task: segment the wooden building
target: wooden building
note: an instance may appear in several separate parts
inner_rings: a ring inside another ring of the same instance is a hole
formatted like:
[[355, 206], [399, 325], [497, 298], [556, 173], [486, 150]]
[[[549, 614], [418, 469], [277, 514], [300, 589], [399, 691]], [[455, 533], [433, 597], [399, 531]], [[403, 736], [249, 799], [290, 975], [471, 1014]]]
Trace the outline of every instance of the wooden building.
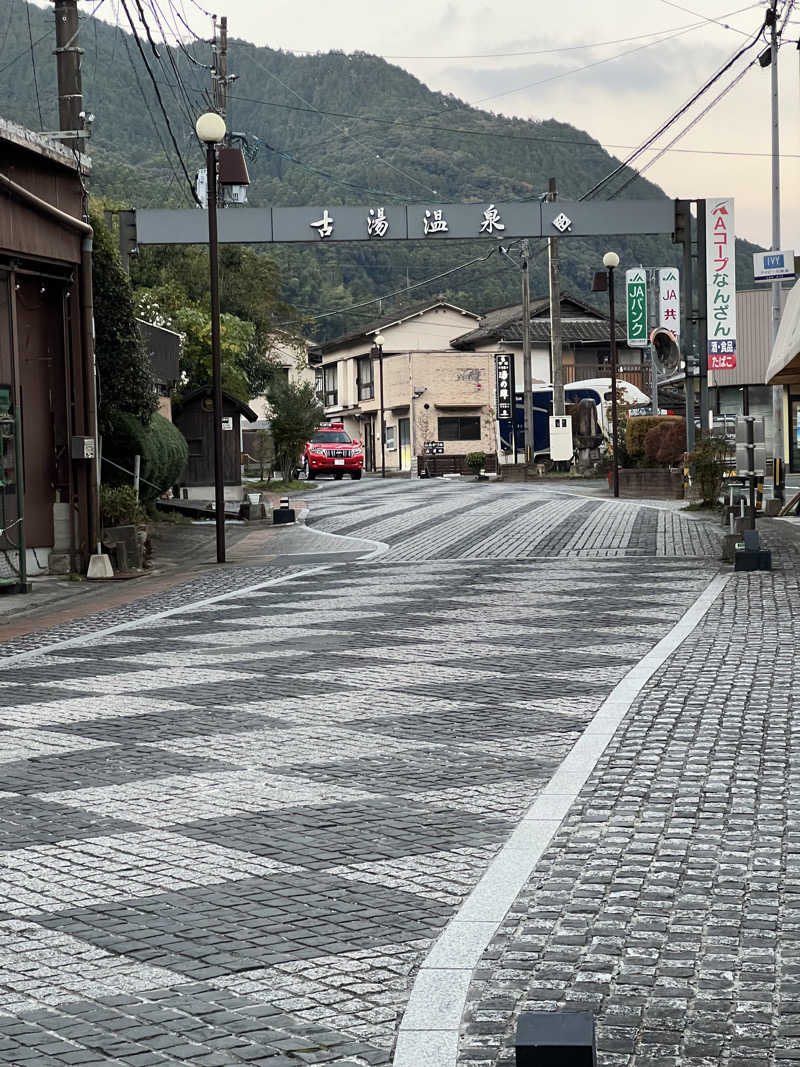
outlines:
[[[192, 499], [214, 499], [214, 438], [212, 389], [209, 385], [192, 390], [173, 406], [173, 421], [186, 439], [189, 452], [187, 465], [180, 479], [180, 485], [186, 497]], [[223, 390], [223, 476], [226, 500], [241, 500], [241, 416], [251, 423], [257, 421], [257, 414], [249, 406]]]
[[[21, 425], [25, 538], [28, 549], [29, 572], [84, 570], [97, 539], [96, 422], [96, 401], [92, 342], [91, 227], [83, 221], [85, 158], [76, 156], [56, 142], [0, 119], [0, 384], [10, 386], [14, 411]], [[0, 558], [14, 559], [16, 504], [11, 492], [5, 494], [5, 534], [0, 540]]]

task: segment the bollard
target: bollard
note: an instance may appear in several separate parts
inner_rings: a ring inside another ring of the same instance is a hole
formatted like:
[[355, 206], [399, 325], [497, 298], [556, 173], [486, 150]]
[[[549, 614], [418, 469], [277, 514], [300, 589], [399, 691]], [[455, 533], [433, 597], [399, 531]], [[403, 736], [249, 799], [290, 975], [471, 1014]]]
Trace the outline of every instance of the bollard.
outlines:
[[525, 1012], [518, 1019], [516, 1039], [516, 1067], [596, 1067], [594, 1018], [591, 1012]]
[[279, 508], [273, 510], [273, 525], [290, 524], [295, 522], [295, 510], [289, 506], [289, 498], [286, 496], [280, 498], [280, 504]]

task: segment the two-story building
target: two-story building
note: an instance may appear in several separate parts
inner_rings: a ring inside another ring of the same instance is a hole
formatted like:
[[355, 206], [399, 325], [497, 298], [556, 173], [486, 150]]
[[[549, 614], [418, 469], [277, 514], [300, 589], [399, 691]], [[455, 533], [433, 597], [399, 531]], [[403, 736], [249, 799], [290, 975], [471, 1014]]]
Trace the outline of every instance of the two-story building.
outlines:
[[[351, 436], [364, 442], [366, 470], [379, 470], [383, 462], [387, 471], [410, 471], [413, 457], [422, 453], [426, 441], [446, 441], [449, 454], [460, 455], [478, 451], [494, 453], [497, 449], [492, 404], [494, 369], [493, 355], [459, 351], [451, 347], [451, 339], [477, 326], [479, 315], [441, 300], [432, 300], [374, 320], [359, 330], [310, 349], [309, 358], [316, 370], [318, 391], [328, 419], [342, 422]], [[386, 433], [381, 439], [381, 409]]]
[[[563, 293], [560, 303], [562, 347], [565, 384], [610, 376], [610, 333], [608, 316], [573, 296]], [[513, 353], [515, 357], [515, 379], [517, 392], [521, 391], [524, 379], [524, 367], [522, 351], [522, 306], [518, 304], [486, 312], [475, 329], [453, 339], [452, 347], [460, 351]], [[550, 301], [548, 297], [531, 300], [529, 329], [532, 377], [534, 383], [549, 383], [551, 379], [550, 348]], [[650, 395], [650, 363], [643, 362], [642, 349], [628, 347], [624, 323], [617, 322], [616, 327], [618, 375]]]
[[37, 133], [0, 119], [0, 385], [21, 432], [21, 469], [17, 470], [9, 436], [0, 435], [2, 519], [0, 523], [0, 578], [17, 568], [19, 529], [15, 487], [20, 481], [24, 488], [24, 529], [28, 574], [84, 569], [97, 544], [98, 526], [96, 448], [96, 399], [93, 345], [92, 288], [92, 229], [84, 219], [84, 183], [90, 160]]

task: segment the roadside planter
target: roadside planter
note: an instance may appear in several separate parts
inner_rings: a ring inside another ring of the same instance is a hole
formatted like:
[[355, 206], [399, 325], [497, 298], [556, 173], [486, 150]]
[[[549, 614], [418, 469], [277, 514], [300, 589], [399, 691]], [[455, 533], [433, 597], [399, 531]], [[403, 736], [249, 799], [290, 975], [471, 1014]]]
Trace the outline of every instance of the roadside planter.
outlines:
[[[619, 494], [621, 498], [632, 499], [683, 499], [683, 473], [681, 469], [663, 468], [619, 468]], [[611, 485], [611, 475], [609, 475], [609, 485]]]

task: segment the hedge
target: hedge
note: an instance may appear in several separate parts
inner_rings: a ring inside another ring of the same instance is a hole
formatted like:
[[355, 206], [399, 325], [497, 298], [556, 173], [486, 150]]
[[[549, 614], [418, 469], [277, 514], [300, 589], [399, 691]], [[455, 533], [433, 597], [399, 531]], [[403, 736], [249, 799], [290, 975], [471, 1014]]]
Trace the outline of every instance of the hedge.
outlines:
[[132, 474], [134, 457], [138, 453], [141, 457], [140, 478], [140, 497], [144, 500], [153, 500], [176, 483], [188, 460], [188, 446], [183, 436], [174, 424], [158, 413], [153, 415], [149, 424], [145, 426], [134, 416], [128, 413], [121, 413], [116, 418], [113, 433], [103, 440], [103, 457], [126, 469], [120, 470], [109, 463], [103, 463], [103, 481], [110, 485], [132, 484]]
[[683, 419], [679, 416], [660, 416], [646, 415], [629, 417], [626, 423], [625, 438], [626, 448], [631, 459], [638, 460], [645, 457], [644, 440], [647, 434], [653, 427], [673, 423], [682, 423]]

